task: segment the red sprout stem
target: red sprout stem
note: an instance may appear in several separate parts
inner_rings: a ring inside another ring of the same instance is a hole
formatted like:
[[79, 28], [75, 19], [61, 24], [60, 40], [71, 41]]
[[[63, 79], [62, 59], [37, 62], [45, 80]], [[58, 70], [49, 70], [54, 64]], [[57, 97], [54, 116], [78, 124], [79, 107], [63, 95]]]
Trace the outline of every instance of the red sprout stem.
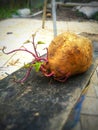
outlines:
[[46, 49], [47, 53], [45, 54], [47, 54], [47, 58], [46, 58], [48, 62], [48, 48], [45, 48], [44, 47], [44, 51]]
[[35, 53], [36, 57], [38, 57], [38, 53], [37, 53], [35, 44], [33, 43], [35, 43], [34, 40], [35, 35], [32, 35], [33, 39], [33, 41], [32, 42]]
[[27, 79], [29, 76], [32, 69], [32, 67], [30, 67], [27, 71], [25, 76], [22, 80], [16, 81], [18, 80], [14, 80], [15, 82], [20, 83], [24, 83]]
[[14, 52], [21, 51], [25, 51], [33, 55], [33, 58], [34, 56], [36, 60], [38, 57], [30, 51], [26, 49], [16, 49], [12, 51], [8, 52], [5, 52], [4, 49], [2, 50], [4, 54], [10, 54]]
[[47, 62], [47, 59], [39, 57], [38, 56], [37, 61], [43, 61]]
[[65, 82], [68, 78], [69, 77], [65, 77], [64, 79], [53, 78], [56, 80], [60, 82]]
[[41, 71], [45, 73], [46, 71], [46, 70], [42, 64], [40, 68], [41, 70]]
[[54, 72], [52, 72], [48, 74], [46, 73], [43, 74], [47, 77], [50, 77], [54, 75]]
[[60, 82], [64, 82], [69, 78], [71, 74], [69, 73], [67, 73], [66, 76], [61, 79], [62, 78], [57, 78], [55, 77], [54, 79]]
[[47, 52], [47, 62], [48, 60], [48, 48], [46, 48]]

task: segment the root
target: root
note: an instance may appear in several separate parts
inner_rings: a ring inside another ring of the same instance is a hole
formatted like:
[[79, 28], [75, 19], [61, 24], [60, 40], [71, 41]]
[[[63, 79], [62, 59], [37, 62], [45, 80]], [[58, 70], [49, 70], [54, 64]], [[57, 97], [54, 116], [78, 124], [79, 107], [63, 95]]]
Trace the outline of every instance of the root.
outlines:
[[54, 76], [54, 72], [52, 72], [48, 74], [46, 73], [43, 74], [47, 77], [49, 77]]
[[42, 64], [40, 68], [40, 69], [46, 77], [49, 77], [54, 76], [54, 72], [50, 72], [48, 73], [46, 68], [45, 68], [43, 64]]
[[58, 78], [54, 77], [54, 79], [60, 82], [66, 82], [66, 81], [71, 75], [71, 73], [67, 73], [69, 74], [66, 74], [66, 76], [61, 78]]
[[24, 78], [20, 80], [18, 80], [14, 79], [15, 82], [18, 83], [24, 83], [27, 79], [29, 76], [32, 69], [32, 67], [28, 68], [28, 69]]

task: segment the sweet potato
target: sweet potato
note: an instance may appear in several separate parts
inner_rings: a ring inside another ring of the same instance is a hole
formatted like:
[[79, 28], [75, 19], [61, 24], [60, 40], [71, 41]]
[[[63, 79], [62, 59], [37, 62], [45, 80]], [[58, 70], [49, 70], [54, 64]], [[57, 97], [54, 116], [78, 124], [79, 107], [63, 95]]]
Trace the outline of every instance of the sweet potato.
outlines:
[[50, 45], [48, 49], [48, 62], [45, 66], [48, 71], [49, 72], [53, 72], [56, 79], [62, 79], [62, 78], [78, 74], [85, 72], [90, 66], [92, 63], [92, 54], [93, 50], [91, 41], [89, 39], [82, 36], [80, 36], [71, 32], [67, 32], [63, 33], [54, 38]]

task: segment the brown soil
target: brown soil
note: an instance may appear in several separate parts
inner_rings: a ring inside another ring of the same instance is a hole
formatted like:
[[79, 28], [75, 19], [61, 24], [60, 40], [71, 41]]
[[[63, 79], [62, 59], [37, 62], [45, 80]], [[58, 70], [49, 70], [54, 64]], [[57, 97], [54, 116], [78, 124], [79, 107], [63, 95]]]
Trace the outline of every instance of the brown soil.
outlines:
[[64, 20], [68, 21], [75, 20], [80, 20], [78, 21], [82, 20], [86, 20], [84, 17], [80, 16], [78, 16], [77, 12], [72, 10], [72, 7], [66, 7], [60, 6], [57, 10], [57, 20]]

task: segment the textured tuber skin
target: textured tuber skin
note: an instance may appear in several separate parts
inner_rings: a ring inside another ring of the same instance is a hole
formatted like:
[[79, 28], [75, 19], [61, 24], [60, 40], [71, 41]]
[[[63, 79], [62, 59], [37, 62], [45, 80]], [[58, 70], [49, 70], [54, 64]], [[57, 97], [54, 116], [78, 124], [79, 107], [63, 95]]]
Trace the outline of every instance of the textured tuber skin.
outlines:
[[50, 77], [54, 77], [54, 79], [59, 81], [62, 82], [66, 81], [68, 77], [85, 72], [90, 66], [92, 64], [93, 50], [91, 41], [87, 38], [80, 36], [71, 32], [66, 32], [64, 33], [63, 33], [54, 38], [52, 42], [50, 44], [47, 50], [47, 54], [46, 58], [41, 58], [38, 52], [37, 51], [37, 47], [34, 42], [34, 39], [35, 35], [32, 35], [33, 41], [31, 42], [33, 46], [34, 50], [34, 53], [31, 52], [25, 48], [13, 50], [13, 51], [6, 53], [4, 50], [6, 48], [3, 48], [3, 51], [5, 54], [9, 54], [18, 51], [25, 51], [31, 54], [35, 59], [36, 60], [32, 60], [31, 64], [29, 64], [27, 68], [28, 68], [27, 72], [25, 76], [22, 80], [17, 81], [15, 80], [16, 82], [20, 82], [22, 83], [27, 79], [30, 74], [31, 71], [34, 66], [37, 68], [37, 72], [39, 69], [45, 76]]
[[78, 74], [85, 72], [89, 68], [92, 63], [92, 58], [93, 50], [92, 45], [90, 40], [86, 38], [75, 34], [71, 32], [65, 32], [67, 33], [63, 33], [54, 38], [50, 45], [48, 49], [48, 63], [46, 63], [45, 67], [48, 72], [53, 72], [54, 74], [55, 79], [59, 80], [60, 78], [62, 81], [70, 76]]

